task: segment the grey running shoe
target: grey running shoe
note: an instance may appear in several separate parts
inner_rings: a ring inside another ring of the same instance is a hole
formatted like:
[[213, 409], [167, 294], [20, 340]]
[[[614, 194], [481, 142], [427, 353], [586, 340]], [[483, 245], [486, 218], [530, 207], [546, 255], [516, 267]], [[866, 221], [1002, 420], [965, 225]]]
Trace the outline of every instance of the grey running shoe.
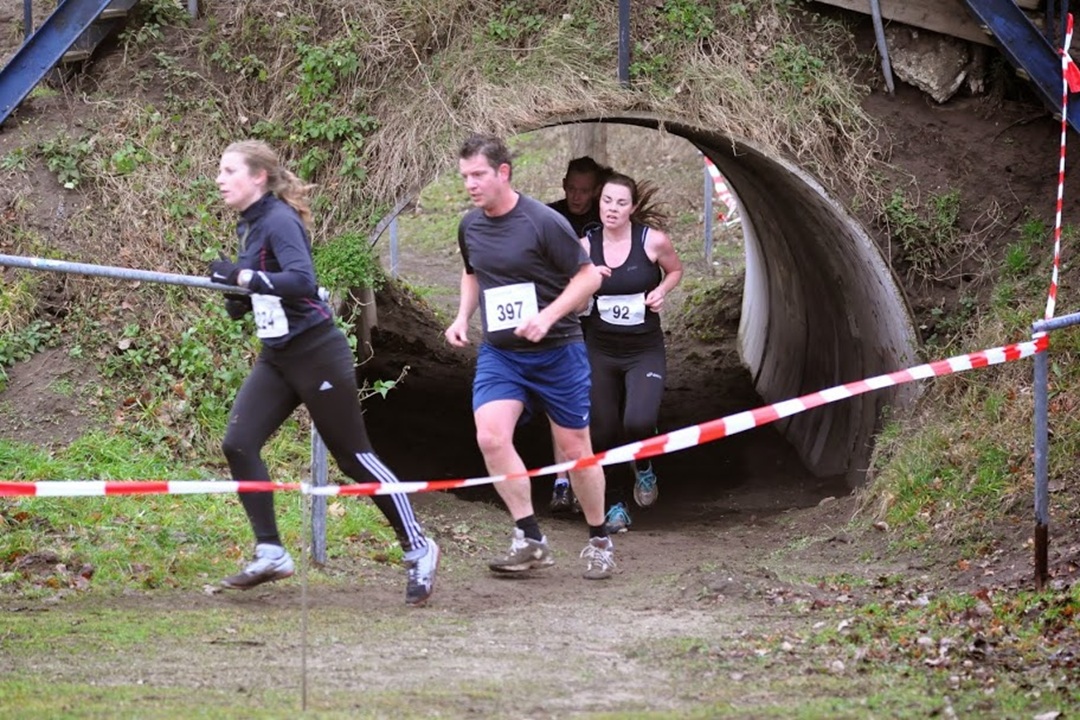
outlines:
[[612, 506], [607, 513], [605, 519], [605, 529], [608, 534], [615, 534], [627, 532], [631, 524], [631, 519], [629, 514], [624, 505], [620, 502]]
[[413, 606], [423, 605], [433, 593], [440, 556], [440, 548], [434, 540], [427, 539], [427, 552], [422, 556], [414, 560], [406, 561], [407, 575], [406, 604]]
[[636, 478], [633, 490], [633, 496], [636, 504], [640, 507], [648, 507], [655, 503], [659, 494], [656, 475], [651, 465], [643, 471], [638, 471], [635, 465], [635, 474]]
[[552, 513], [564, 513], [571, 510], [573, 503], [573, 494], [568, 482], [564, 481], [561, 482], [557, 480], [554, 486], [549, 508]]
[[514, 528], [512, 542], [508, 553], [489, 562], [489, 567], [492, 571], [502, 573], [513, 573], [548, 567], [554, 564], [554, 559], [545, 538], [539, 541], [525, 538], [523, 531], [519, 528]]
[[256, 544], [254, 560], [244, 568], [241, 572], [223, 579], [220, 584], [225, 588], [234, 589], [249, 589], [264, 583], [289, 577], [294, 574], [294, 564], [288, 552], [281, 546], [266, 543]]
[[610, 578], [615, 567], [614, 548], [610, 538], [591, 538], [581, 553], [581, 558], [587, 559], [587, 566], [583, 575], [584, 579], [597, 580]]

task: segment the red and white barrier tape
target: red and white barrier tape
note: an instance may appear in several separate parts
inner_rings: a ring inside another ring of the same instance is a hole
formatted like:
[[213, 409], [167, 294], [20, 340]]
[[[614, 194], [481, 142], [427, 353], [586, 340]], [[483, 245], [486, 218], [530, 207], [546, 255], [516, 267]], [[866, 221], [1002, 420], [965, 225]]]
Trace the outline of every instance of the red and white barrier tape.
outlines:
[[716, 197], [725, 204], [728, 213], [718, 213], [718, 218], [722, 221], [726, 220], [737, 214], [738, 208], [735, 198], [726, 184], [725, 180], [713, 162], [706, 156], [704, 160], [707, 170], [712, 178], [715, 190]]
[[295, 490], [314, 495], [381, 495], [448, 490], [545, 475], [597, 465], [603, 466], [662, 455], [704, 444], [774, 422], [811, 409], [869, 392], [918, 380], [947, 375], [1022, 359], [1046, 350], [1050, 339], [1044, 335], [1031, 340], [958, 356], [828, 388], [796, 398], [742, 412], [619, 447], [575, 461], [551, 465], [516, 474], [460, 479], [315, 487], [308, 484], [243, 481], [173, 481], [127, 482], [72, 481], [21, 482], [0, 482], [0, 496], [62, 497], [111, 495], [220, 493]]
[[1059, 276], [1065, 167], [1067, 136], [1067, 119], [1068, 101], [1070, 90], [1075, 91], [1080, 90], [1080, 71], [1069, 55], [1073, 32], [1073, 17], [1069, 13], [1066, 18], [1066, 30], [1063, 46], [1060, 50], [1062, 69], [1062, 83], [1061, 126], [1059, 164], [1054, 234], [1054, 247], [1052, 275], [1044, 317], [1047, 321], [1053, 317], [1055, 313]]

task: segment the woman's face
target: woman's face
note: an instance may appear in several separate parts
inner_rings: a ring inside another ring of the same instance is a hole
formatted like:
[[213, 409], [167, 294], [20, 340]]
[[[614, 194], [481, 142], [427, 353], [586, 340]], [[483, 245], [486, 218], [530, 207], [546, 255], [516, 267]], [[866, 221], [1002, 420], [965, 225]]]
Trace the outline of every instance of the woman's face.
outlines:
[[602, 190], [600, 200], [600, 212], [601, 220], [605, 228], [615, 229], [623, 226], [628, 223], [634, 208], [630, 189], [622, 184], [606, 183]]
[[227, 206], [237, 211], [245, 210], [265, 194], [267, 178], [265, 170], [252, 173], [243, 155], [235, 152], [225, 152], [221, 159], [219, 173], [216, 179], [216, 183], [223, 199]]

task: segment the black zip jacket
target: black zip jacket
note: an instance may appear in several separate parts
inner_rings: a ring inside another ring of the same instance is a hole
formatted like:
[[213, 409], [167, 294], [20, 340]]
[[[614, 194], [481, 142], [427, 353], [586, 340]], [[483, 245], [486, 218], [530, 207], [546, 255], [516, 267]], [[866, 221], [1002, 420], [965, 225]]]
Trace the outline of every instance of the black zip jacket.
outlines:
[[290, 206], [271, 193], [267, 193], [241, 213], [241, 220], [237, 226], [239, 245], [238, 266], [255, 271], [247, 286], [254, 293], [279, 297], [288, 322], [288, 332], [280, 337], [262, 338], [263, 344], [272, 347], [284, 347], [295, 337], [310, 328], [332, 320], [332, 312], [329, 306], [319, 298], [309, 239], [298, 213]]

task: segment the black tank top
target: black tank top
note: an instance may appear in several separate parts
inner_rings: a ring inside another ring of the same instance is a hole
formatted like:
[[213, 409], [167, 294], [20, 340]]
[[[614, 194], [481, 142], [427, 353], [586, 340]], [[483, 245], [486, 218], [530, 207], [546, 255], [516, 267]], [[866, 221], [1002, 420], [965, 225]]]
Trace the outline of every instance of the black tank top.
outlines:
[[[644, 297], [662, 282], [662, 269], [646, 254], [645, 245], [649, 227], [634, 223], [631, 227], [631, 248], [626, 260], [619, 266], [611, 268], [611, 276], [603, 278], [600, 288], [594, 296], [590, 313], [582, 318], [587, 327], [586, 334], [607, 333], [622, 335], [661, 334], [659, 315], [644, 305]], [[590, 258], [597, 266], [606, 264], [603, 248], [603, 227], [590, 231], [587, 237], [590, 245]]]

